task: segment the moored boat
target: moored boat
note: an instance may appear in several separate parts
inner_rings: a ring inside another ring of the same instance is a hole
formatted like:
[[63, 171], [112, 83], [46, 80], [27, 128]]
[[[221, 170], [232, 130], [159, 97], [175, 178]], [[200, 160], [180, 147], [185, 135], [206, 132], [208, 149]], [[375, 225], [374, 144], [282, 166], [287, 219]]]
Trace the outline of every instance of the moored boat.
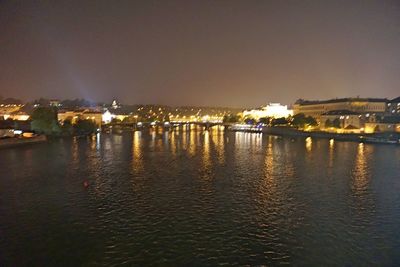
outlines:
[[400, 140], [389, 139], [385, 138], [373, 137], [365, 137], [360, 140], [364, 143], [368, 143], [383, 144], [400, 144]]

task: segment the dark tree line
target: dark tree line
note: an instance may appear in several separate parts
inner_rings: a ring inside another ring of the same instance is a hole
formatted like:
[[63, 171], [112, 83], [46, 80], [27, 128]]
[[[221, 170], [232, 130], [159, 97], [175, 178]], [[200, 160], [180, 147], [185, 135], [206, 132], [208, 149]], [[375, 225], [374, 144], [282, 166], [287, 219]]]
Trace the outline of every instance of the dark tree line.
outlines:
[[71, 120], [65, 120], [62, 125], [58, 122], [57, 115], [57, 109], [54, 107], [38, 107], [33, 110], [31, 118], [31, 129], [35, 132], [41, 134], [57, 136], [68, 135], [82, 135], [96, 133], [97, 129], [96, 123], [91, 120], [78, 119], [73, 126]]
[[294, 115], [292, 118], [291, 125], [298, 128], [303, 128], [307, 126], [317, 126], [318, 124], [315, 118], [311, 117], [312, 116], [307, 116], [303, 113], [301, 113]]
[[13, 98], [3, 98], [1, 95], [0, 97], [0, 104], [23, 104], [23, 101], [19, 99]]
[[245, 118], [244, 121], [247, 124], [253, 124], [260, 123], [265, 124], [271, 126], [292, 126], [298, 128], [303, 128], [307, 126], [317, 126], [318, 124], [315, 118], [306, 115], [302, 113], [298, 114], [297, 114], [292, 117], [285, 118], [285, 117], [278, 118], [274, 118], [270, 117], [260, 118], [257, 122], [255, 119], [251, 118]]
[[239, 121], [239, 116], [232, 114], [228, 114], [230, 115], [225, 115], [223, 118], [223, 122], [226, 123], [235, 123]]
[[341, 128], [341, 123], [339, 119], [337, 118], [336, 118], [332, 121], [329, 119], [328, 118], [325, 122], [325, 128], [331, 128], [329, 127], [337, 128]]

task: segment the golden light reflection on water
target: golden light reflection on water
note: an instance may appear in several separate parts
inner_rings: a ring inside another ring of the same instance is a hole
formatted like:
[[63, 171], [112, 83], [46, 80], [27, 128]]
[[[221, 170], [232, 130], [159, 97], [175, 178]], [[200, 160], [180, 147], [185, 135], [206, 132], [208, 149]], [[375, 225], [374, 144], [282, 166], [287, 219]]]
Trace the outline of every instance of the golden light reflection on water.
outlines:
[[209, 131], [204, 131], [203, 134], [204, 139], [203, 142], [203, 154], [202, 161], [204, 169], [204, 170], [208, 171], [209, 170], [211, 166], [210, 147], [210, 135]]
[[163, 134], [163, 128], [161, 127], [151, 127], [148, 129], [151, 140], [149, 144], [149, 146], [152, 150], [156, 150], [157, 151], [162, 150], [163, 142], [162, 138]]
[[164, 128], [162, 127], [158, 127], [156, 128], [157, 134], [162, 135], [164, 131]]
[[184, 132], [188, 132], [186, 131], [190, 130], [190, 126], [192, 125], [188, 124], [190, 125], [185, 124], [187, 125], [183, 125], [181, 129], [183, 133]]
[[171, 152], [173, 156], [176, 156], [177, 151], [176, 142], [176, 136], [180, 134], [179, 133], [175, 131], [171, 133], [170, 142], [170, 146]]
[[235, 132], [235, 139], [234, 137], [235, 148], [239, 147], [241, 143], [241, 139], [243, 138], [243, 133], [239, 132]]
[[334, 145], [334, 139], [330, 139], [329, 144], [330, 149], [333, 149]]
[[252, 133], [239, 132], [235, 132], [235, 148], [241, 148], [247, 145], [251, 142], [251, 137]]
[[79, 160], [79, 154], [78, 145], [78, 141], [77, 137], [73, 137], [72, 140], [72, 147], [71, 145], [72, 153], [72, 159], [71, 164], [72, 162], [72, 167], [74, 167], [78, 166]]
[[142, 140], [142, 132], [140, 131], [136, 131], [133, 133], [132, 144], [132, 169], [134, 173], [138, 173], [142, 171], [144, 169], [143, 162]]
[[251, 140], [251, 145], [253, 150], [258, 150], [262, 149], [262, 133], [255, 133], [257, 134], [252, 134], [251, 137], [252, 137]]
[[184, 130], [182, 134], [181, 140], [182, 144], [182, 147], [180, 147], [184, 150], [186, 150], [188, 145], [187, 141], [188, 135], [188, 131]]
[[334, 143], [334, 139], [330, 139], [329, 142], [329, 154], [328, 163], [328, 167], [331, 168], [333, 167], [334, 152], [334, 148], [335, 144]]
[[191, 129], [189, 132], [189, 155], [193, 157], [196, 153], [197, 144], [196, 140], [196, 136], [198, 133], [194, 127], [192, 127], [194, 125], [191, 125]]
[[356, 158], [355, 163], [353, 170], [353, 188], [357, 191], [363, 191], [367, 189], [369, 177], [369, 171], [368, 164], [367, 155], [371, 151], [367, 151], [364, 144], [363, 143], [359, 143], [357, 150]]
[[312, 139], [311, 137], [307, 137], [305, 140], [305, 143], [307, 152], [310, 152], [312, 149]]
[[163, 135], [163, 139], [164, 149], [167, 151], [169, 151], [169, 143], [170, 135], [170, 131], [166, 130], [167, 131], [164, 131]]
[[271, 178], [272, 176], [279, 177], [281, 176], [286, 177], [290, 177], [294, 176], [295, 169], [293, 163], [293, 156], [288, 145], [289, 144], [287, 140], [283, 140], [279, 138], [274, 137], [268, 139], [266, 150], [266, 155], [264, 167], [264, 172], [265, 176]]
[[265, 186], [266, 186], [269, 191], [271, 188], [276, 186], [276, 182], [274, 178], [274, 173], [275, 169], [274, 162], [273, 143], [272, 136], [269, 136], [269, 138], [265, 156], [263, 174], [264, 172], [265, 182]]
[[104, 150], [109, 151], [112, 149], [112, 145], [110, 136], [107, 137], [109, 138], [105, 138], [104, 141]]
[[161, 136], [158, 136], [156, 137], [155, 148], [157, 151], [161, 151], [163, 150], [163, 146], [162, 133]]
[[91, 149], [87, 151], [87, 166], [89, 171], [89, 177], [87, 178], [93, 179], [95, 183], [95, 191], [97, 195], [101, 195], [104, 191], [104, 183], [100, 174], [100, 172], [102, 161], [100, 160], [101, 156], [100, 149], [100, 133], [97, 134], [90, 137], [90, 147]]
[[217, 129], [217, 133], [212, 135], [213, 137], [213, 142], [216, 149], [218, 162], [220, 164], [224, 164], [225, 162], [225, 144], [223, 128], [222, 129], [218, 127]]
[[213, 164], [211, 160], [211, 151], [210, 142], [211, 136], [210, 138], [211, 133], [210, 132], [206, 130], [205, 131], [199, 130], [201, 131], [195, 131], [197, 132], [200, 139], [201, 140], [199, 144], [203, 145], [202, 146], [201, 153], [202, 151], [201, 157], [200, 172], [201, 182], [199, 190], [203, 193], [207, 193], [207, 194], [213, 191], [213, 187], [211, 182], [214, 176], [213, 169], [212, 170]]
[[151, 127], [150, 129], [149, 127], [149, 131], [151, 138], [150, 146], [153, 150], [155, 147], [156, 133], [155, 129]]
[[122, 135], [114, 134], [112, 136], [112, 140], [110, 152], [112, 152], [107, 155], [107, 158], [119, 158], [123, 149], [123, 143], [122, 145], [123, 137]]
[[90, 135], [90, 147], [91, 151], [93, 151], [97, 150], [97, 146], [96, 142], [97, 144], [97, 139], [96, 135], [92, 135], [91, 137]]
[[[87, 155], [88, 159], [92, 159], [90, 160], [93, 161], [94, 159], [98, 160], [98, 158], [100, 155], [100, 135], [98, 132], [98, 134], [88, 137], [89, 144], [90, 146], [90, 150], [87, 150]], [[92, 164], [93, 162], [89, 162]], [[97, 162], [96, 163], [97, 165]]]

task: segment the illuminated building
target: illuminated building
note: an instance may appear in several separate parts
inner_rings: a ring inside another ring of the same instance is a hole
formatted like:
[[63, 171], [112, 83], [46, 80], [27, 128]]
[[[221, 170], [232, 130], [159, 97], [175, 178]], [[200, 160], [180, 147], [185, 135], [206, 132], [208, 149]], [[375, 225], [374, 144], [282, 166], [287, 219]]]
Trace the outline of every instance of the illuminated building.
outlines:
[[137, 119], [137, 116], [121, 114], [118, 114], [112, 113], [108, 110], [106, 110], [102, 115], [102, 122], [106, 124], [110, 123], [114, 119], [118, 119], [116, 120], [122, 121], [127, 118], [133, 118]]
[[58, 112], [57, 116], [59, 121], [63, 124], [65, 120], [70, 120], [72, 124], [75, 124], [78, 119], [85, 120], [92, 120], [99, 127], [101, 127], [102, 123], [102, 115], [104, 115], [100, 112], [88, 109], [80, 109], [82, 110], [66, 111], [62, 110]]
[[18, 111], [24, 106], [20, 104], [0, 104], [0, 116], [4, 116], [1, 114], [10, 114]]
[[116, 114], [114, 115], [117, 120], [122, 121], [127, 118], [129, 117], [133, 117], [133, 116], [121, 114]]
[[1, 120], [0, 123], [0, 138], [3, 138], [14, 137], [14, 128], [11, 124], [7, 122], [1, 123]]
[[305, 114], [307, 116], [311, 116], [315, 118], [320, 121], [321, 115], [325, 113], [330, 111], [341, 110], [347, 110], [353, 112], [357, 112], [361, 114], [382, 114], [386, 112], [386, 107], [387, 99], [373, 98], [344, 98], [340, 99], [335, 99], [320, 101], [315, 101], [299, 100], [293, 105], [295, 115], [301, 113]]
[[390, 100], [387, 104], [387, 113], [390, 113], [388, 114], [393, 115], [400, 116], [400, 97], [397, 97], [397, 98]]
[[365, 133], [372, 133], [389, 132], [393, 133], [395, 132], [400, 133], [400, 123], [395, 123], [375, 122], [367, 122], [369, 123], [365, 123]]
[[400, 116], [392, 113], [388, 116], [384, 116], [380, 117], [376, 120], [365, 123], [365, 133], [369, 133], [389, 132], [393, 133], [395, 132], [400, 133]]
[[261, 118], [267, 118], [265, 117], [276, 118], [288, 117], [292, 115], [293, 115], [293, 111], [289, 109], [288, 109], [287, 105], [282, 105], [278, 103], [271, 103], [266, 106], [259, 109], [247, 110], [243, 111], [243, 117], [249, 117], [258, 120]]
[[49, 106], [56, 107], [60, 107], [61, 105], [60, 100], [54, 99], [50, 100], [49, 101]]
[[[16, 120], [26, 120], [30, 117], [29, 116], [25, 119], [21, 119], [16, 116], [18, 113], [21, 114], [20, 109], [25, 105], [19, 104], [0, 104], [0, 118], [4, 119], [5, 120], [9, 119]], [[20, 118], [25, 118], [25, 116], [24, 116]], [[26, 113], [23, 114], [27, 115]]]
[[288, 117], [293, 115], [293, 110], [288, 109], [287, 105], [282, 105], [279, 103], [271, 103], [265, 107], [267, 117], [277, 118]]
[[209, 115], [204, 115], [206, 116], [202, 116], [201, 119], [202, 122], [221, 123], [223, 122], [223, 116]]
[[110, 114], [112, 113], [108, 110], [106, 110], [102, 115], [102, 121], [107, 124], [110, 123], [115, 116], [114, 114]]
[[16, 112], [14, 112], [9, 115], [9, 119], [21, 121], [25, 121], [29, 119], [30, 117], [26, 112], [18, 111]]
[[116, 100], [113, 100], [111, 107], [114, 109], [117, 109], [121, 107], [117, 102]]
[[[333, 111], [329, 111], [325, 113], [322, 114], [320, 119], [322, 128], [330, 128], [335, 120], [339, 122], [340, 128], [347, 129], [351, 129], [353, 130], [362, 128], [364, 125], [362, 117], [360, 113], [354, 112], [347, 110], [335, 110]], [[331, 125], [327, 125], [327, 123], [328, 119]]]

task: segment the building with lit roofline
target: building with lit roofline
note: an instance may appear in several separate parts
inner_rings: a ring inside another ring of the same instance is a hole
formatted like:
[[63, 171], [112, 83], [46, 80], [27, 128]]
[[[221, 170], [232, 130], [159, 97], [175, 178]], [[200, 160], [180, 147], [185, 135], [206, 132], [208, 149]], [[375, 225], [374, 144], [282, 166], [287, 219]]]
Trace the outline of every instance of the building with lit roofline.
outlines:
[[388, 100], [387, 107], [387, 112], [389, 115], [396, 116], [400, 116], [400, 97], [398, 97], [393, 99], [389, 101]]
[[288, 109], [287, 105], [282, 105], [279, 103], [271, 103], [266, 106], [259, 109], [246, 110], [242, 112], [243, 117], [249, 117], [258, 120], [261, 118], [267, 118], [265, 117], [274, 118], [280, 118], [284, 117], [286, 118], [293, 115], [293, 110]]
[[386, 111], [386, 107], [388, 100], [383, 98], [342, 98], [340, 99], [335, 99], [319, 101], [299, 100], [293, 105], [294, 113], [295, 115], [301, 113], [305, 114], [307, 116], [311, 116], [319, 120], [321, 119], [321, 115], [330, 111], [341, 110], [347, 110], [352, 112], [356, 112], [362, 114], [368, 114], [373, 115], [384, 114]]

